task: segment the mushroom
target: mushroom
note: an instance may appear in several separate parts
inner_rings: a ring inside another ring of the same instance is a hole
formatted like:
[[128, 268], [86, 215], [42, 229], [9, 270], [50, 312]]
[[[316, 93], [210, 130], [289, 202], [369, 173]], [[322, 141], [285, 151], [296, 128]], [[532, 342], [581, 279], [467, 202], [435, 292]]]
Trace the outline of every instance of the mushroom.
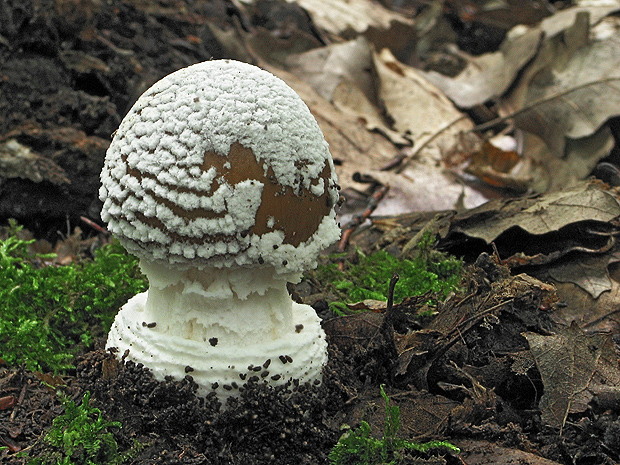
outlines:
[[336, 174], [327, 144], [316, 121], [298, 95], [279, 78], [255, 66], [230, 60], [215, 60], [192, 65], [164, 77], [141, 96], [122, 121], [107, 152], [101, 176], [102, 218], [127, 251], [139, 257], [140, 267], [149, 280], [149, 290], [131, 298], [118, 313], [109, 334], [106, 346], [149, 368], [157, 380], [170, 376], [179, 380], [191, 372], [202, 396], [214, 391], [223, 402], [250, 379], [277, 385], [292, 381], [320, 383], [327, 358], [327, 343], [317, 315], [311, 307], [294, 302], [287, 292], [287, 282], [299, 282], [302, 272], [316, 266], [319, 252], [337, 240], [340, 234], [334, 207], [339, 197]]

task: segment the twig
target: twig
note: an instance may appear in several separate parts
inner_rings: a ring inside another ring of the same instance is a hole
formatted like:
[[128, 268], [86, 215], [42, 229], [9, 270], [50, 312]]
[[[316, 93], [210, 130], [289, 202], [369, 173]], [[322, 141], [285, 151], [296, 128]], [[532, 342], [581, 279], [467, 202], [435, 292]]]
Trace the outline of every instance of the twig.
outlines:
[[345, 251], [347, 247], [352, 234], [358, 226], [362, 224], [365, 220], [369, 218], [372, 213], [389, 190], [389, 185], [384, 185], [371, 195], [367, 208], [360, 214], [356, 215], [344, 226], [341, 238], [337, 248], [337, 252], [341, 253]]
[[97, 224], [91, 220], [83, 216], [80, 216], [81, 221], [82, 221], [100, 233], [107, 235], [110, 235], [109, 231], [105, 228]]
[[399, 279], [399, 275], [398, 273], [394, 273], [390, 281], [389, 286], [388, 293], [387, 308], [386, 312], [390, 313], [393, 307], [394, 297], [395, 286]]
[[392, 368], [393, 364], [396, 363], [398, 356], [394, 340], [394, 320], [395, 316], [393, 307], [395, 286], [399, 279], [399, 273], [394, 273], [389, 283], [387, 307], [380, 330], [383, 338], [384, 347], [388, 350], [388, 361], [391, 365], [389, 371], [391, 377], [393, 378], [394, 374]]
[[10, 421], [12, 422], [15, 418], [17, 411], [18, 408], [22, 403], [24, 399], [27, 387], [27, 383], [25, 383], [22, 388], [20, 394], [16, 403], [13, 407], [13, 409], [10, 416]]
[[464, 114], [451, 121], [446, 123], [430, 136], [420, 145], [408, 156], [404, 158], [400, 166], [396, 169], [396, 173], [401, 173], [408, 165], [410, 161], [416, 157], [420, 152], [423, 149], [431, 142], [444, 132], [462, 120], [466, 119], [467, 115]]
[[384, 342], [390, 347], [394, 346], [393, 334], [394, 312], [393, 307], [395, 286], [399, 279], [399, 274], [395, 272], [390, 280], [389, 284], [387, 304], [387, 308], [385, 312], [383, 321], [380, 330], [384, 338]]
[[479, 132], [484, 131], [504, 122], [505, 121], [519, 115], [547, 102], [560, 98], [571, 93], [593, 85], [603, 84], [607, 82], [620, 80], [620, 77], [611, 77], [585, 83], [577, 86], [535, 101], [525, 106], [506, 115], [494, 119], [485, 123], [475, 126], [472, 131], [476, 131]]
[[401, 164], [408, 156], [407, 152], [411, 152], [411, 147], [406, 147], [408, 148], [400, 150], [398, 154], [392, 159], [387, 163], [380, 168], [379, 171], [389, 171], [401, 165]]

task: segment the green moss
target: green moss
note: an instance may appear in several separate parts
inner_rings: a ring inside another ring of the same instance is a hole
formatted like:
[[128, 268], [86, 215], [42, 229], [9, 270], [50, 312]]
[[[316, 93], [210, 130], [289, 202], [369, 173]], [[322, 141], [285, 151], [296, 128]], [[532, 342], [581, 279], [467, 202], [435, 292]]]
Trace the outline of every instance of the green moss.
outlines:
[[337, 263], [320, 266], [317, 272], [317, 279], [329, 290], [335, 293], [342, 300], [331, 303], [332, 309], [341, 314], [346, 308], [346, 303], [357, 302], [367, 299], [382, 300], [386, 301], [388, 297], [388, 284], [395, 272], [400, 276], [394, 290], [394, 303], [400, 303], [404, 298], [432, 292], [439, 298], [445, 297], [451, 292], [457, 289], [461, 278], [462, 261], [431, 249], [431, 242], [425, 239], [421, 243], [416, 257], [412, 259], [399, 259], [382, 250], [371, 255], [365, 255], [358, 251], [358, 262], [354, 264], [347, 263], [344, 271], [339, 271]]
[[366, 421], [362, 421], [357, 429], [345, 432], [331, 451], [329, 457], [331, 465], [393, 465], [399, 463], [402, 453], [407, 450], [412, 450], [424, 453], [434, 449], [445, 449], [459, 454], [460, 450], [455, 446], [445, 441], [432, 441], [424, 443], [419, 443], [396, 437], [400, 427], [400, 410], [398, 406], [391, 405], [390, 400], [385, 392], [384, 387], [380, 386], [381, 395], [385, 403], [386, 413], [383, 436], [379, 439], [372, 437], [370, 425]]
[[5, 240], [0, 242], [0, 332], [0, 358], [11, 365], [23, 363], [30, 370], [62, 372], [72, 367], [73, 356], [80, 351], [90, 349], [95, 339], [106, 334], [120, 306], [132, 296], [146, 289], [147, 281], [140, 273], [136, 259], [126, 254], [118, 243], [109, 244], [96, 251], [94, 260], [84, 260], [65, 266], [43, 266], [40, 257], [28, 253], [28, 245], [33, 242], [19, 239], [16, 234], [20, 228], [13, 226], [11, 235]]

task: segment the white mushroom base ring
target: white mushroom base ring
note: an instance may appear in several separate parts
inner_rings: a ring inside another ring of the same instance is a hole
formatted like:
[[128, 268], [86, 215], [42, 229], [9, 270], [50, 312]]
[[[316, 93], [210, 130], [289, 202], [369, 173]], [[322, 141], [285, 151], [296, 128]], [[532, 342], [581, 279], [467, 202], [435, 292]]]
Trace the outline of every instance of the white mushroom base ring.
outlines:
[[327, 343], [317, 315], [312, 307], [292, 302], [286, 288], [287, 281], [296, 280], [297, 276], [277, 274], [273, 268], [241, 267], [230, 269], [208, 268], [173, 269], [141, 259], [141, 267], [148, 277], [150, 284], [149, 290], [130, 299], [117, 315], [108, 337], [106, 348], [116, 347], [121, 355], [128, 350], [128, 359], [149, 367], [156, 379], [163, 380], [167, 375], [180, 380], [189, 374], [199, 385], [198, 394], [204, 396], [213, 391], [223, 403], [248, 381], [267, 382], [271, 385], [283, 384], [291, 380], [319, 384], [322, 378], [322, 369], [327, 360]]

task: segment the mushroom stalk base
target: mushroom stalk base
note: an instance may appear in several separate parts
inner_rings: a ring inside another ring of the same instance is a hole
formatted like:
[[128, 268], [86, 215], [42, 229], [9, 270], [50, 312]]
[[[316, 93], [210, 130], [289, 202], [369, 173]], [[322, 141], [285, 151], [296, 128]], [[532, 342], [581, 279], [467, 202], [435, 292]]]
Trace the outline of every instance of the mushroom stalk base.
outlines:
[[[223, 270], [186, 270], [181, 272], [154, 268], [148, 263], [140, 263], [151, 284], [150, 290], [132, 297], [118, 314], [109, 334], [106, 347], [117, 347], [119, 358], [129, 349], [128, 358], [151, 369], [155, 378], [162, 381], [167, 375], [180, 380], [189, 374], [199, 386], [198, 395], [207, 395], [214, 391], [224, 405], [227, 398], [239, 394], [238, 389], [250, 380], [278, 385], [294, 379], [302, 383], [319, 383], [322, 378], [322, 369], [327, 360], [327, 345], [320, 321], [312, 307], [293, 302], [286, 291], [286, 278], [254, 269], [242, 269], [231, 272]], [[243, 291], [238, 287], [245, 280]]]

